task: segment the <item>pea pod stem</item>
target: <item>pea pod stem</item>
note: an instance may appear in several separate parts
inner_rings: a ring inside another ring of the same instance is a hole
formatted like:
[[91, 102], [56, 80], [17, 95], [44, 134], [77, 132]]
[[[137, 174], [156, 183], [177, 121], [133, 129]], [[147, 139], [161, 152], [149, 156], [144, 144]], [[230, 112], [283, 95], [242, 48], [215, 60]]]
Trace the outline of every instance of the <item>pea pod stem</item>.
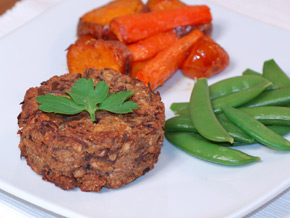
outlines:
[[174, 145], [179, 148], [191, 155], [204, 160], [218, 164], [235, 166], [248, 164], [254, 162], [260, 161], [259, 157], [252, 156], [240, 151], [226, 147], [217, 145], [203, 139], [195, 134], [191, 134], [182, 132], [177, 133], [175, 132], [166, 132], [165, 135], [166, 139]]
[[233, 108], [229, 106], [225, 106], [222, 110], [223, 110], [224, 114], [235, 124], [239, 127], [246, 133], [262, 144], [274, 149], [284, 151], [290, 151], [290, 142], [284, 138], [274, 132], [268, 128], [263, 124], [252, 117], [246, 113], [238, 109]]
[[191, 94], [189, 106], [190, 112], [190, 116], [192, 120], [193, 124], [199, 133], [204, 137], [209, 140], [217, 142], [229, 142], [233, 144], [234, 140], [227, 132], [219, 122], [214, 113], [212, 108], [210, 99], [208, 86], [206, 78], [199, 78], [196, 82]]

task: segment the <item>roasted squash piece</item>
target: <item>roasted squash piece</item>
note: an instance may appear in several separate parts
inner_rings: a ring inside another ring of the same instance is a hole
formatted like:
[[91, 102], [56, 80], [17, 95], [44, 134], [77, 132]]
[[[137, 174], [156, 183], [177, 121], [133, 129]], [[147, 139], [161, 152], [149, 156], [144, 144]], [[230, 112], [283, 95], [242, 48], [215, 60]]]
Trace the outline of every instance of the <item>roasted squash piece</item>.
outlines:
[[141, 0], [115, 0], [101, 7], [95, 9], [83, 15], [80, 19], [78, 24], [77, 35], [79, 36], [90, 35], [97, 39], [116, 39], [115, 35], [110, 31], [109, 22], [114, 18], [120, 16], [138, 13], [147, 11], [147, 7], [143, 4]]
[[209, 36], [204, 36], [195, 43], [192, 48], [189, 55], [183, 63], [180, 68], [184, 75], [188, 77], [193, 79], [203, 77], [209, 77], [214, 75], [220, 72], [226, 68], [229, 64], [229, 56], [226, 51]]
[[69, 46], [67, 54], [67, 62], [68, 68], [70, 73], [83, 73], [85, 69], [92, 68], [111, 68], [121, 72], [123, 74], [130, 74], [131, 65], [132, 59], [132, 55], [129, 49], [122, 43], [118, 41], [107, 41], [101, 40], [91, 39], [89, 40], [79, 40], [75, 43]]

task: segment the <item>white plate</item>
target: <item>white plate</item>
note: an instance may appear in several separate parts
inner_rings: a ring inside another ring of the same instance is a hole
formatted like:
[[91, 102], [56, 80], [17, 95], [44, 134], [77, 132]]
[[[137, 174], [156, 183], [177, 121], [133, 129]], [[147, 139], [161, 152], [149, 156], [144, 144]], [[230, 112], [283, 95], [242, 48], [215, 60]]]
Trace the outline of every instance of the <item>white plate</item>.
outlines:
[[[242, 167], [226, 167], [205, 162], [191, 157], [165, 141], [158, 163], [153, 170], [125, 187], [114, 190], [105, 189], [98, 193], [85, 193], [78, 190], [64, 191], [50, 183], [44, 181], [27, 166], [25, 160], [21, 160], [18, 145], [19, 141], [17, 121], [17, 116], [20, 111], [20, 103], [23, 99], [25, 91], [30, 87], [38, 86], [41, 82], [55, 75], [67, 73], [66, 58], [66, 49], [75, 39], [77, 22], [80, 16], [93, 8], [105, 3], [105, 1], [76, 1], [67, 0], [41, 16], [4, 38], [0, 42], [0, 66], [2, 77], [0, 82], [1, 98], [1, 116], [0, 129], [1, 141], [0, 164], [0, 188], [34, 204], [62, 215], [70, 217], [183, 217], [232, 217], [245, 215], [272, 198], [290, 186], [290, 154], [274, 151], [258, 145], [242, 147], [242, 151], [262, 157], [262, 162]], [[257, 70], [261, 70], [263, 61], [272, 58], [276, 60], [286, 72], [290, 72], [289, 56], [290, 44], [290, 33], [255, 21], [225, 10], [215, 6], [210, 6], [213, 16], [213, 36], [228, 52], [231, 58], [231, 63], [227, 70], [220, 74], [209, 79], [209, 83], [239, 74], [248, 67]], [[194, 81], [184, 78], [178, 71], [163, 87], [159, 89], [166, 107], [166, 114], [167, 118], [173, 115], [168, 108], [172, 102], [188, 100]]]

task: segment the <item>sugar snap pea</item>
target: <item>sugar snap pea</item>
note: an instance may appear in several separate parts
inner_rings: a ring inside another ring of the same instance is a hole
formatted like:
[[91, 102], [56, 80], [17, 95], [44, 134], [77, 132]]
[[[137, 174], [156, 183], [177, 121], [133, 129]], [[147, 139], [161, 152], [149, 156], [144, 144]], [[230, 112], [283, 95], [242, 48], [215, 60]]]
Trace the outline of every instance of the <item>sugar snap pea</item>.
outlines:
[[174, 131], [181, 132], [179, 131], [190, 132], [197, 132], [196, 128], [195, 128], [189, 115], [188, 113], [188, 116], [176, 116], [171, 118], [167, 120], [166, 119], [165, 126], [165, 131]]
[[[166, 120], [165, 125], [165, 131], [187, 132], [193, 132], [197, 133], [197, 131], [193, 124], [189, 114], [187, 115], [176, 116]], [[238, 127], [231, 122], [224, 114], [220, 114], [216, 116], [218, 120], [231, 137], [233, 137], [234, 141], [234, 142], [247, 143], [253, 143], [254, 139], [245, 133]]]
[[258, 72], [248, 68], [241, 74], [244, 75], [250, 75], [261, 76], [263, 75]]
[[[274, 132], [281, 136], [284, 136], [290, 133], [290, 126], [271, 125], [267, 125], [267, 128], [271, 129]], [[254, 141], [250, 143], [246, 143], [241, 141], [236, 141], [232, 144], [228, 143], [219, 143], [219, 145], [228, 146], [235, 146], [248, 145], [258, 143], [255, 139]]]
[[237, 92], [248, 89], [249, 88], [254, 87], [259, 84], [261, 85], [265, 85], [269, 86], [270, 81], [269, 81], [263, 77], [254, 75], [247, 75], [243, 76], [238, 76], [225, 79], [215, 83], [210, 86], [209, 87], [210, 92], [211, 100]]
[[266, 92], [263, 93], [259, 96], [253, 100], [241, 106], [244, 107], [249, 107], [268, 106], [281, 106], [290, 104], [290, 88], [286, 87], [284, 88], [282, 88], [274, 90], [270, 90]]
[[[214, 112], [217, 113], [221, 112], [221, 108], [226, 105], [231, 105], [229, 106], [237, 107], [245, 104], [248, 102], [250, 102], [262, 93], [265, 89], [271, 85], [271, 84], [272, 83], [269, 82], [265, 83], [260, 83], [253, 87], [237, 92], [215, 99], [211, 101]], [[175, 103], [171, 104], [170, 108], [177, 114], [181, 115], [182, 114], [187, 113], [186, 110], [188, 110], [189, 106], [190, 105], [186, 102], [183, 102], [179, 103]], [[289, 92], [289, 96], [290, 98], [290, 94]]]
[[266, 83], [260, 83], [253, 87], [243, 90], [212, 100], [212, 106], [214, 110], [215, 113], [221, 112], [221, 108], [224, 106], [228, 105], [233, 107], [237, 107], [246, 103], [254, 99], [262, 93], [267, 87], [271, 85], [270, 81]]
[[283, 71], [273, 59], [272, 59], [264, 62], [263, 69], [263, 76], [270, 81], [275, 85], [277, 85], [281, 88], [286, 87], [290, 87], [290, 79], [287, 74]]
[[180, 109], [182, 110], [175, 111], [175, 115], [177, 115], [186, 116], [190, 114], [189, 107], [189, 102], [188, 104], [188, 108]]
[[226, 147], [217, 145], [203, 139], [195, 134], [191, 134], [182, 132], [176, 133], [178, 132], [165, 132], [165, 136], [167, 140], [177, 147], [183, 150], [189, 154], [201, 159], [211, 162], [224, 165], [233, 165], [231, 166], [248, 164], [250, 163], [260, 161], [259, 157], [252, 156], [240, 151]]
[[190, 114], [193, 124], [196, 128], [199, 134], [200, 134], [207, 139], [212, 141], [219, 142], [228, 142], [233, 143], [234, 139], [230, 136], [217, 119], [213, 111], [209, 95], [209, 90], [206, 78], [199, 78], [196, 82], [192, 91], [189, 104]]
[[187, 102], [175, 102], [177, 103], [172, 103], [170, 107], [170, 109], [174, 112], [176, 112], [184, 109], [188, 109], [189, 107], [189, 103]]
[[245, 112], [264, 124], [271, 125], [290, 125], [290, 109], [289, 107], [275, 106], [263, 106], [259, 107], [247, 107], [241, 108], [239, 109]]
[[254, 139], [243, 131], [229, 120], [223, 113], [219, 114], [218, 113], [217, 117], [219, 121], [229, 134], [231, 136], [234, 138], [234, 142], [246, 143], [250, 143], [249, 144], [254, 142]]
[[267, 126], [267, 127], [276, 133], [281, 136], [284, 136], [290, 133], [290, 126], [284, 126], [274, 125], [271, 125]]
[[[262, 74], [255, 71], [251, 69], [246, 69], [242, 74], [246, 76], [251, 75], [253, 75], [265, 78]], [[267, 90], [271, 90], [280, 88], [278, 85], [274, 84], [270, 85], [270, 86], [265, 89]]]
[[235, 124], [239, 127], [246, 133], [262, 144], [263, 144], [271, 148], [278, 150], [286, 151], [290, 151], [290, 142], [284, 138], [274, 132], [268, 128], [263, 124], [252, 117], [246, 113], [238, 109], [233, 108], [229, 106], [225, 106], [222, 110], [223, 110], [224, 114]]

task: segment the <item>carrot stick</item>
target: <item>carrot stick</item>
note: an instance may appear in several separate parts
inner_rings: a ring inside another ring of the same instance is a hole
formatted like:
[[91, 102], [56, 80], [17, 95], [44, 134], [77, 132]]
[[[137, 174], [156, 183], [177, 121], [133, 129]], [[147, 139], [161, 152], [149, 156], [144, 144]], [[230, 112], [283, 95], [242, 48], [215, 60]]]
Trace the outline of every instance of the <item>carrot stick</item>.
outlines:
[[131, 66], [130, 77], [132, 78], [136, 78], [137, 74], [151, 59], [148, 59], [140, 61], [132, 62]]
[[148, 38], [138, 41], [135, 43], [128, 45], [129, 50], [132, 52], [133, 56], [133, 61], [138, 61], [145, 60], [155, 55], [160, 51], [165, 48], [166, 48], [178, 40], [178, 38], [174, 32], [173, 30], [168, 30], [170, 31], [163, 32]]
[[186, 6], [186, 4], [178, 0], [148, 0], [146, 4], [150, 11], [154, 11], [165, 10], [165, 9], [181, 7]]
[[183, 37], [169, 47], [159, 52], [156, 56], [149, 60], [147, 64], [137, 73], [136, 78], [140, 80], [146, 84], [150, 83], [150, 86], [153, 90], [160, 86], [170, 77], [171, 77], [185, 59], [188, 51], [197, 40], [203, 36], [203, 33], [198, 30], [195, 30]]
[[140, 14], [136, 14], [117, 17], [112, 20], [110, 24], [111, 29], [120, 41], [127, 43], [134, 42], [143, 39], [161, 32], [181, 26], [186, 25], [201, 24], [210, 22], [212, 18], [209, 7], [202, 5], [197, 5], [193, 6], [185, 6], [183, 7], [164, 10]]

